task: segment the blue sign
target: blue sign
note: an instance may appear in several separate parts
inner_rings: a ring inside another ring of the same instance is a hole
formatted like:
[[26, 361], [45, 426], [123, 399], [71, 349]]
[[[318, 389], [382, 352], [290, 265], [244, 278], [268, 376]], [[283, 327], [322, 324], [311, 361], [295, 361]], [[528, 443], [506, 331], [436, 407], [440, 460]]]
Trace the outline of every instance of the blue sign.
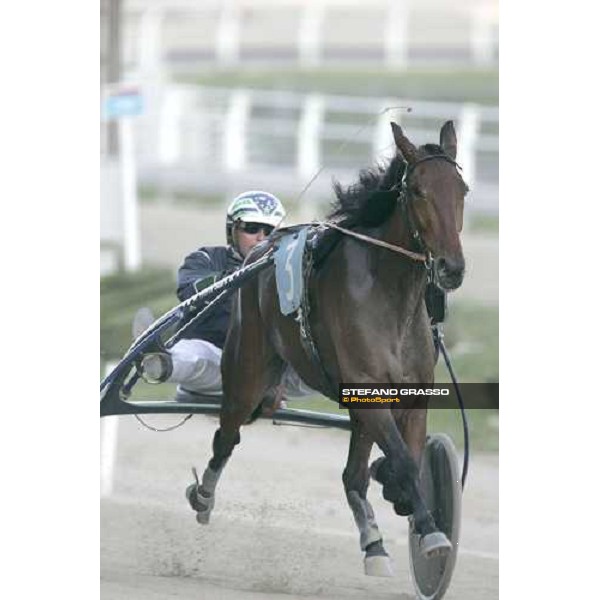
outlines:
[[113, 93], [105, 98], [103, 110], [103, 115], [105, 119], [115, 119], [127, 117], [137, 116], [143, 113], [143, 99], [141, 94], [136, 90], [124, 90], [117, 93]]

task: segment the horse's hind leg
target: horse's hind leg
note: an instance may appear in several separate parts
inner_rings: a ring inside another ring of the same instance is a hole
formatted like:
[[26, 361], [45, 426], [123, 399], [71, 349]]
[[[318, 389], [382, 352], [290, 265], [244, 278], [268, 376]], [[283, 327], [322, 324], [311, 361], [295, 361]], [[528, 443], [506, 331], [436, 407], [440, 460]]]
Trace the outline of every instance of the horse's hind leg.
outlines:
[[[242, 314], [246, 320], [242, 328], [239, 318], [234, 320], [224, 349], [222, 361], [223, 385], [223, 402], [220, 413], [220, 426], [213, 438], [213, 454], [205, 470], [200, 484], [191, 484], [187, 489], [186, 496], [190, 504], [197, 514], [196, 518], [199, 523], [206, 524], [214, 507], [216, 487], [221, 474], [235, 446], [240, 442], [240, 427], [248, 421], [261, 402], [267, 390], [279, 383], [285, 364], [276, 354], [268, 342], [260, 322], [256, 300], [256, 288], [250, 284], [247, 289], [242, 290], [240, 294], [241, 310], [238, 315]], [[237, 301], [232, 312], [236, 314]]]
[[201, 482], [197, 482], [190, 485], [186, 490], [186, 496], [193, 510], [197, 512], [196, 517], [198, 523], [205, 524], [209, 522], [210, 514], [214, 506], [216, 486], [224, 467], [236, 444], [240, 442], [239, 428], [235, 431], [232, 436], [223, 437], [221, 429], [217, 430], [213, 439], [213, 456], [210, 461], [203, 474]]
[[186, 495], [191, 506], [197, 513], [196, 518], [199, 523], [207, 524], [215, 502], [215, 492], [218, 481], [225, 466], [235, 447], [240, 441], [240, 427], [249, 420], [254, 411], [259, 405], [269, 384], [263, 384], [264, 379], [256, 373], [254, 383], [239, 381], [234, 390], [224, 387], [224, 399], [220, 417], [220, 427], [215, 433], [212, 446], [213, 454], [204, 472], [200, 485], [192, 484], [187, 488]]
[[347, 463], [342, 477], [348, 503], [353, 513], [355, 521], [360, 533], [360, 549], [365, 552], [364, 567], [366, 575], [388, 577], [393, 575], [390, 559], [384, 548], [382, 538], [377, 525], [372, 507], [366, 496], [369, 483], [369, 473], [368, 462], [372, 447], [373, 441], [365, 432], [360, 422], [352, 418], [352, 430]]

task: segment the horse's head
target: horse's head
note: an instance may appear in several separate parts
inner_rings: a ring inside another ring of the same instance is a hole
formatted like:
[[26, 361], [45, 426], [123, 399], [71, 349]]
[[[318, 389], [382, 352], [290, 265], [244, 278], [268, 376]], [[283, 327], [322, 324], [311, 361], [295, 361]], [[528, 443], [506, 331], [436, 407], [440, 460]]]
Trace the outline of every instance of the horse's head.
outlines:
[[465, 268], [465, 263], [460, 238], [463, 222], [464, 198], [468, 189], [459, 172], [455, 161], [457, 152], [457, 139], [452, 121], [447, 121], [440, 130], [440, 145], [427, 144], [418, 148], [411, 143], [396, 123], [391, 123], [397, 149], [406, 162], [401, 191], [401, 201], [413, 234], [420, 239], [426, 250], [430, 252], [434, 260], [439, 282], [444, 289], [451, 290], [458, 288], [462, 284]]

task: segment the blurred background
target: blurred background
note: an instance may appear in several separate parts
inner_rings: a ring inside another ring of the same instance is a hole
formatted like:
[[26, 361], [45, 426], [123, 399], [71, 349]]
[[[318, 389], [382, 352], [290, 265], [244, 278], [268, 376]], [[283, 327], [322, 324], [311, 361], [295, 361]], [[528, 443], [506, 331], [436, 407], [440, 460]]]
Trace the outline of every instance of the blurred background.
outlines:
[[[445, 329], [447, 343], [461, 381], [498, 381], [498, 213], [498, 6], [495, 0], [295, 0], [101, 0], [101, 371], [120, 358], [131, 342], [131, 317], [140, 306], [150, 306], [158, 315], [176, 304], [175, 274], [185, 255], [201, 245], [225, 244], [225, 207], [234, 196], [247, 189], [265, 189], [281, 197], [288, 210], [287, 224], [323, 217], [332, 199], [331, 176], [346, 184], [356, 180], [359, 169], [389, 157], [393, 145], [388, 121], [400, 122], [413, 143], [438, 142], [441, 124], [453, 118], [459, 136], [459, 161], [472, 191], [467, 200], [463, 240], [468, 271], [463, 287], [449, 297], [450, 315]], [[488, 434], [498, 424], [487, 417], [475, 440], [482, 449], [496, 449], [498, 436]], [[142, 393], [168, 398], [168, 386], [157, 386]], [[303, 406], [321, 408], [324, 402], [316, 397]], [[438, 381], [448, 380], [444, 367], [438, 365]], [[299, 199], [302, 190], [321, 168], [320, 175]]]

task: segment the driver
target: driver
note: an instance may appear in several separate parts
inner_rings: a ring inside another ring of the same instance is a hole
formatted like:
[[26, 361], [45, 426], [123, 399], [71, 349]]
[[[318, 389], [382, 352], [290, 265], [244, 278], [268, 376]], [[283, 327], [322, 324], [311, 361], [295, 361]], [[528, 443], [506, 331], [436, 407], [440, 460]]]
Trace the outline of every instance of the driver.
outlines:
[[[179, 269], [177, 281], [177, 296], [182, 302], [227, 275], [239, 269], [250, 250], [269, 236], [282, 222], [286, 214], [283, 205], [277, 197], [265, 191], [247, 191], [236, 197], [228, 207], [226, 219], [226, 234], [227, 246], [202, 247], [188, 255]], [[222, 395], [220, 362], [229, 324], [233, 300], [233, 294], [230, 299], [215, 310], [207, 319], [185, 331], [183, 338], [166, 353], [146, 355], [142, 362], [142, 371], [145, 379], [155, 382], [173, 382], [178, 384], [176, 400], [184, 401], [190, 399], [190, 394]], [[284, 393], [290, 396], [303, 396], [317, 393], [304, 384], [293, 370], [288, 367], [272, 401], [272, 410], [277, 409], [282, 402]], [[138, 322], [134, 327], [141, 332], [155, 319], [147, 312], [137, 316]]]

